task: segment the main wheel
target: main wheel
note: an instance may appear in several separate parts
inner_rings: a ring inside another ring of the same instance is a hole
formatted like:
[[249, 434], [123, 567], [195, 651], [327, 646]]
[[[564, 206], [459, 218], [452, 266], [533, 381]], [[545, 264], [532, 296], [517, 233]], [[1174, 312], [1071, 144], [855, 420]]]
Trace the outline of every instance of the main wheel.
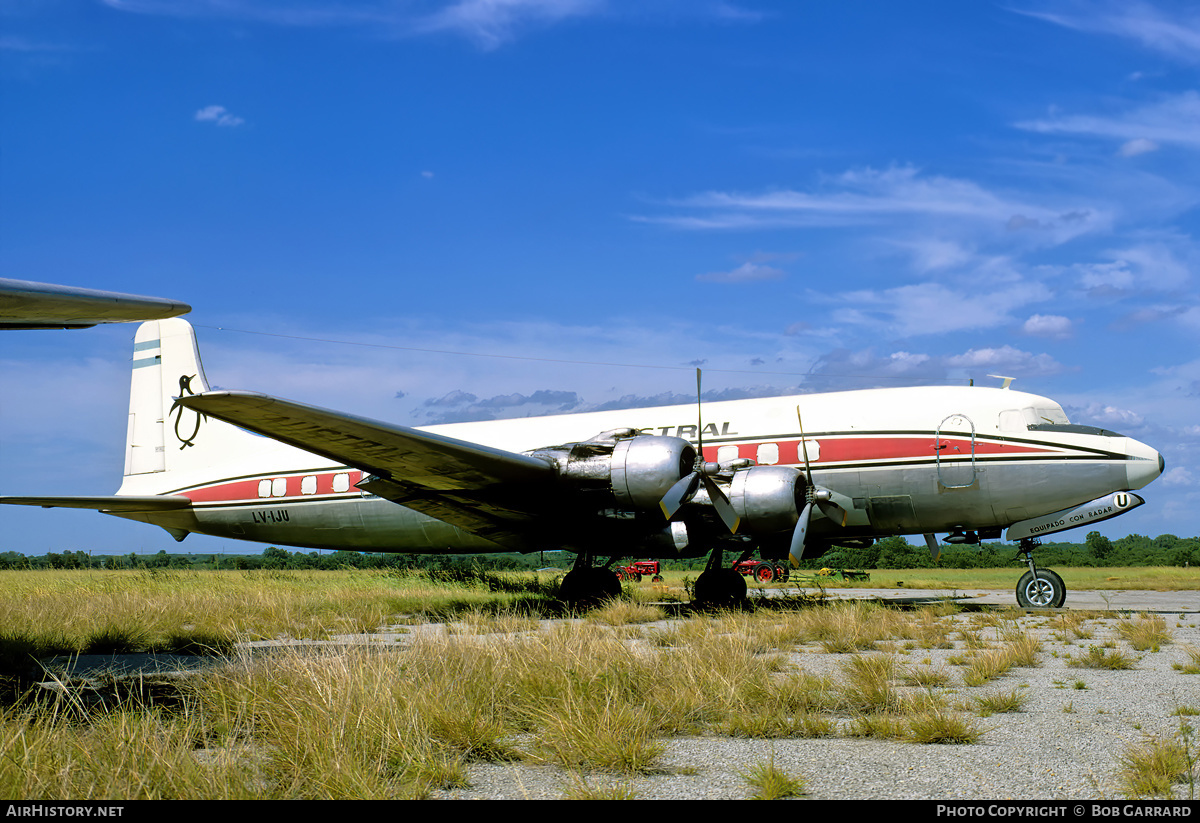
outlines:
[[573, 606], [582, 607], [594, 605], [619, 596], [621, 592], [621, 582], [613, 571], [599, 568], [583, 568], [569, 571], [563, 579], [559, 591], [559, 598]]
[[1060, 576], [1048, 569], [1038, 569], [1036, 579], [1033, 573], [1028, 571], [1020, 578], [1016, 590], [1017, 603], [1024, 608], [1060, 608], [1064, 604], [1066, 596], [1066, 587]]
[[745, 600], [748, 587], [743, 576], [732, 568], [718, 568], [703, 572], [697, 579], [694, 592], [694, 602], [701, 606], [731, 607], [738, 606]]

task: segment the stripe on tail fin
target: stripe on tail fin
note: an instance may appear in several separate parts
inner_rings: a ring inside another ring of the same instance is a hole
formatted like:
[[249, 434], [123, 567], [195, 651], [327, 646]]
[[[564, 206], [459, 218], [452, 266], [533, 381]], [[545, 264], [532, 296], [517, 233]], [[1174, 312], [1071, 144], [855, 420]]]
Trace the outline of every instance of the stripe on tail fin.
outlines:
[[209, 390], [192, 325], [179, 317], [143, 323], [135, 334], [132, 369], [128, 429], [124, 475], [127, 479], [167, 472], [189, 472], [207, 469], [224, 462], [237, 459], [263, 447], [263, 439], [231, 425], [212, 419], [176, 404], [175, 398]]

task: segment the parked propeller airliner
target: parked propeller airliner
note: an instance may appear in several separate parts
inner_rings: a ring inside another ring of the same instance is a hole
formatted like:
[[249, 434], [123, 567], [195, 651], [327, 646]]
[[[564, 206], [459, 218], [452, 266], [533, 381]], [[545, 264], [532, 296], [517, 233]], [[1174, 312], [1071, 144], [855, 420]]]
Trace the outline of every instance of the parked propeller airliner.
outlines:
[[1018, 541], [1029, 568], [1016, 589], [1025, 606], [1061, 606], [1066, 593], [1061, 578], [1030, 560], [1038, 537], [1122, 514], [1145, 502], [1134, 493], [1164, 471], [1161, 455], [1143, 443], [1106, 430], [1071, 424], [1057, 402], [1005, 388], [939, 387], [883, 389], [705, 403], [701, 424], [695, 406], [674, 406], [408, 428], [249, 392], [209, 390], [190, 323], [178, 318], [143, 323], [135, 336], [124, 481], [116, 495], [93, 497], [3, 497], [0, 503], [86, 508], [163, 527], [179, 541], [193, 533], [300, 547], [412, 553], [470, 553], [566, 549], [578, 554], [575, 567], [562, 582], [565, 600], [589, 600], [620, 589], [609, 565], [620, 556], [710, 557], [695, 591], [698, 601], [729, 602], [745, 596], [745, 580], [723, 563], [724, 550], [798, 560], [818, 556], [832, 545], [865, 545], [884, 535], [923, 534], [936, 556], [938, 532], [954, 544], [1001, 536]]

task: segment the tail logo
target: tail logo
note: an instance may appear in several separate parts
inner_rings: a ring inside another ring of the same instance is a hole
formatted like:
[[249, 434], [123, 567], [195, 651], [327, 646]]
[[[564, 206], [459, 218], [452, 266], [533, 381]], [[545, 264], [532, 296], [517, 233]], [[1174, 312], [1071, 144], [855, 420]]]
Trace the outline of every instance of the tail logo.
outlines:
[[[199, 431], [203, 417], [199, 412], [192, 412], [195, 416], [195, 423], [192, 433], [186, 437], [181, 434], [180, 427], [185, 409], [176, 401], [172, 407], [172, 411], [178, 410], [175, 422], [174, 430], [177, 438], [181, 443], [180, 450], [195, 445], [194, 440]], [[180, 397], [195, 394], [189, 383], [197, 375], [180, 375], [179, 380]]]

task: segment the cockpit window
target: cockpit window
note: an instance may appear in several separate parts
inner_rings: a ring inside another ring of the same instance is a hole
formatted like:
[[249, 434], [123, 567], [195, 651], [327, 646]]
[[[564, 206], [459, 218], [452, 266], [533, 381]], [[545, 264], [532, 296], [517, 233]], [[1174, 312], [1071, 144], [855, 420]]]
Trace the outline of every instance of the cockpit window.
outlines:
[[1046, 406], [1044, 407], [1028, 407], [1021, 409], [1011, 409], [1000, 412], [999, 419], [999, 427], [1001, 431], [1014, 432], [1033, 430], [1046, 430], [1046, 426], [1070, 426], [1070, 421], [1060, 406]]
[[1069, 419], [1059, 406], [1048, 407], [1026, 408], [1023, 412], [1027, 424], [1031, 427], [1049, 424], [1054, 425], [1065, 425], [1070, 424]]
[[1091, 426], [1075, 424], [1060, 424], [1044, 423], [1028, 426], [1029, 430], [1034, 431], [1063, 432], [1111, 437], [1121, 437], [1124, 435], [1105, 429]]

